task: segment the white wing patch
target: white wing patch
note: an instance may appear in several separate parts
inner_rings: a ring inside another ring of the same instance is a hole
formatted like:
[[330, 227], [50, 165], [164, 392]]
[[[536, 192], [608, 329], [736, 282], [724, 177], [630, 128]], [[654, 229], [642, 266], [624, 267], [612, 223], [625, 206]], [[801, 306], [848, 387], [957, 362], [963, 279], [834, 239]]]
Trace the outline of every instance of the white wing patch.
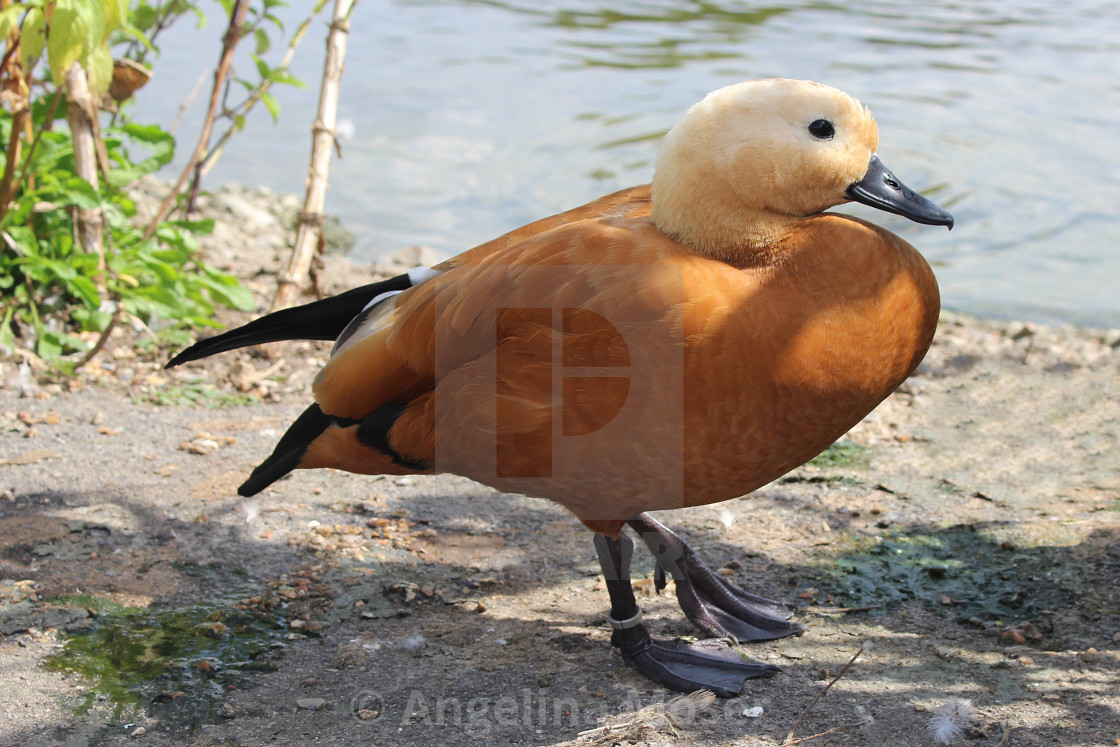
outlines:
[[[341, 342], [336, 342], [331, 352], [332, 359], [362, 340], [381, 331], [393, 323], [393, 313], [397, 307], [395, 301], [389, 302], [403, 291], [394, 290], [379, 294], [369, 301], [351, 324], [358, 322], [358, 327], [351, 332], [349, 325], [340, 338]], [[428, 267], [418, 266], [407, 271], [410, 287], [414, 287], [434, 278], [443, 273]]]

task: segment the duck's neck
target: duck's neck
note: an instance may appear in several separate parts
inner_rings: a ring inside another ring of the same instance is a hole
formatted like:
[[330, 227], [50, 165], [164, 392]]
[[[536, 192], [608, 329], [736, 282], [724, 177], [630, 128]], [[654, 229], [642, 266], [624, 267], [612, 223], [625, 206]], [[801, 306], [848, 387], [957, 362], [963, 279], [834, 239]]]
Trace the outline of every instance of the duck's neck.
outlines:
[[659, 229], [696, 252], [741, 267], [770, 265], [780, 258], [783, 241], [792, 233], [795, 217], [782, 215], [744, 201], [730, 190], [711, 182], [718, 177], [711, 177], [702, 184], [687, 184], [688, 179], [675, 181], [668, 188], [655, 179], [652, 188], [651, 218]]

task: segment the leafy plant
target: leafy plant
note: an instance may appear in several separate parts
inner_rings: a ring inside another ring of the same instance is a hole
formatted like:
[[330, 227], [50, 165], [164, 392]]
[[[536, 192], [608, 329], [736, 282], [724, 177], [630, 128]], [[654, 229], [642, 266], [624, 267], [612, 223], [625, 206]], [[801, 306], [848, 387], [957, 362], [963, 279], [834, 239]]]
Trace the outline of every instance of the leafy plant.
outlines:
[[[21, 185], [0, 224], [4, 246], [0, 256], [0, 343], [13, 346], [16, 335], [34, 341], [36, 354], [47, 360], [87, 347], [71, 330], [103, 332], [119, 312], [131, 315], [150, 325], [159, 320], [191, 327], [213, 326], [215, 303], [249, 311], [254, 299], [235, 279], [210, 267], [200, 259], [197, 237], [211, 232], [213, 221], [164, 220], [148, 240], [134, 222], [137, 207], [124, 187], [143, 174], [152, 173], [173, 158], [172, 137], [157, 127], [129, 124], [105, 130], [104, 145], [113, 169], [98, 191], [74, 173], [72, 141], [68, 133], [50, 130], [33, 115], [32, 125], [43, 128], [29, 170], [36, 180]], [[100, 209], [104, 222], [106, 243], [113, 248], [103, 260], [75, 242], [74, 208]], [[151, 155], [137, 162], [129, 156], [127, 144], [148, 145]], [[0, 111], [0, 137], [9, 138], [13, 117]]]
[[[155, 37], [183, 16], [194, 15], [202, 26], [206, 17], [192, 0], [29, 0], [0, 9], [0, 37], [6, 44], [0, 67], [0, 141], [8, 144], [0, 187], [0, 347], [27, 346], [48, 361], [88, 347], [76, 333], [99, 332], [105, 337], [121, 315], [170, 329], [212, 326], [217, 304], [248, 311], [254, 299], [234, 278], [203, 263], [197, 239], [213, 230], [212, 221], [166, 218], [182, 184], [182, 179], [153, 220], [141, 225], [128, 188], [141, 176], [154, 173], [173, 160], [174, 138], [158, 126], [112, 120], [102, 127], [99, 105], [114, 81], [113, 47], [120, 46], [140, 60], [156, 50]], [[281, 65], [272, 68], [261, 58], [271, 44], [266, 28], [284, 32], [274, 12], [281, 0], [221, 0], [231, 19], [222, 56], [227, 59], [238, 40], [246, 35], [255, 41], [257, 82], [234, 79], [248, 91], [244, 102], [227, 103], [229, 87], [216, 75], [214, 103], [222, 102], [222, 115], [232, 122], [215, 149], [206, 148], [210, 123], [188, 168], [195, 174], [189, 204], [198, 192], [198, 181], [259, 100], [275, 118], [279, 110], [268, 89], [273, 84], [299, 84], [286, 66], [310, 19], [297, 32]], [[42, 59], [47, 63], [43, 81], [36, 78], [35, 68]], [[65, 116], [69, 128], [55, 126]]]

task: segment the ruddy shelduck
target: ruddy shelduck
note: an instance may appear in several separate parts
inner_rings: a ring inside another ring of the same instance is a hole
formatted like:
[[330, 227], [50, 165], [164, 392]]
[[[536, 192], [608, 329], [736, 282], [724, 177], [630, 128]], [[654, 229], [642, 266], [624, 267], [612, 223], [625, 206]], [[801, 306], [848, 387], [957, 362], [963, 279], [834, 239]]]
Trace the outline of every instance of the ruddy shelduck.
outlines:
[[513, 231], [445, 262], [261, 319], [193, 346], [170, 361], [169, 367], [240, 346], [286, 339], [336, 340], [332, 355], [314, 383], [314, 401], [239, 490], [250, 496], [297, 468], [331, 467], [363, 474], [457, 473], [497, 488], [547, 498], [565, 506], [593, 531], [611, 602], [612, 643], [632, 667], [672, 688], [736, 695], [747, 678], [772, 674], [777, 668], [746, 659], [721, 641], [654, 640], [646, 630], [630, 584], [631, 526], [657, 557], [657, 587], [671, 574], [683, 613], [706, 634], [733, 641], [774, 639], [803, 631], [787, 606], [740, 590], [704, 565], [688, 544], [645, 512], [719, 502], [749, 493], [814, 457], [862, 419], [914, 371], [931, 342], [939, 312], [938, 288], [928, 264], [906, 241], [864, 220], [823, 211], [853, 199], [925, 224], [953, 226], [951, 215], [903, 185], [877, 158], [878, 126], [867, 109], [842, 91], [812, 82], [772, 79], [733, 84], [705, 96], [667, 135], [650, 185], [627, 189]]

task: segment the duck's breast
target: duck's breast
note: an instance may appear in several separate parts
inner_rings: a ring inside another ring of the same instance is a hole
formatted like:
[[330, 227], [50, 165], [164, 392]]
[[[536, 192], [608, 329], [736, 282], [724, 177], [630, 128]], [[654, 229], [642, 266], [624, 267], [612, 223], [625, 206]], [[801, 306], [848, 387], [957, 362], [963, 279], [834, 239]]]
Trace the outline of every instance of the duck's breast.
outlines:
[[939, 310], [938, 286], [927, 263], [909, 244], [883, 229], [845, 216], [825, 215], [804, 220], [786, 243], [780, 261], [767, 267], [720, 272], [718, 282], [724, 283], [718, 313], [698, 304], [685, 319], [690, 336], [686, 351], [687, 501], [689, 505], [722, 500], [758, 488], [815, 456], [857, 423], [906, 379], [923, 357], [933, 337]]

